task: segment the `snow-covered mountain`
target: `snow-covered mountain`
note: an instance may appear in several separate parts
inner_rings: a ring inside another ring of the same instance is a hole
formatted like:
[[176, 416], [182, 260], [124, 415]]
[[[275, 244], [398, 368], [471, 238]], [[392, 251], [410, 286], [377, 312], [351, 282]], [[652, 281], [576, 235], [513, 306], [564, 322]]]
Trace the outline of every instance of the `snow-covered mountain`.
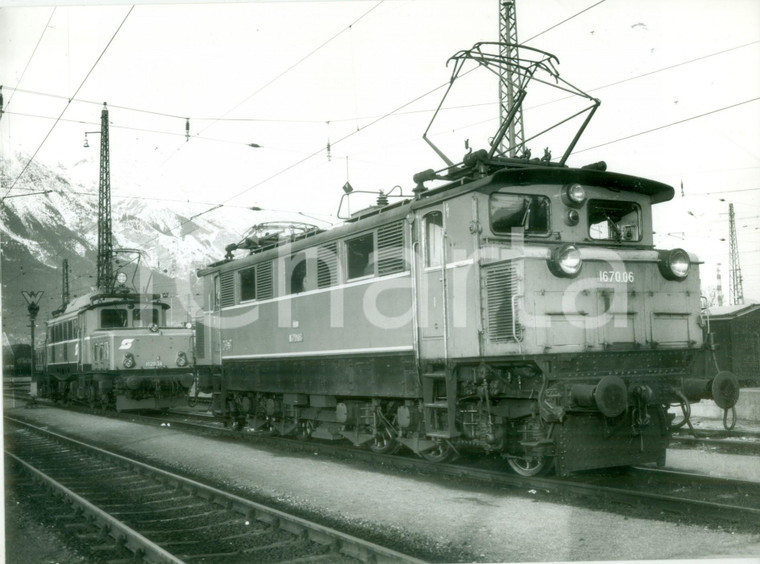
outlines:
[[[0, 238], [2, 246], [0, 273], [2, 280], [2, 325], [12, 342], [29, 341], [28, 314], [21, 291], [44, 291], [37, 323], [38, 328], [42, 328], [50, 313], [61, 304], [62, 261], [68, 259], [71, 297], [88, 292], [95, 285], [97, 244], [97, 162], [83, 161], [68, 171], [48, 168], [32, 161], [21, 176], [29, 157], [0, 158], [0, 196], [8, 196], [0, 206]], [[238, 240], [250, 223], [262, 220], [249, 210], [226, 208], [204, 215], [204, 208], [154, 199], [126, 198], [120, 195], [131, 193], [128, 187], [112, 178], [112, 227], [114, 248], [131, 248], [146, 251], [142, 262], [152, 270], [145, 280], [149, 291], [164, 294], [173, 304], [172, 322], [182, 322], [197, 309], [198, 286], [195, 274], [197, 269], [224, 256], [224, 246]]]

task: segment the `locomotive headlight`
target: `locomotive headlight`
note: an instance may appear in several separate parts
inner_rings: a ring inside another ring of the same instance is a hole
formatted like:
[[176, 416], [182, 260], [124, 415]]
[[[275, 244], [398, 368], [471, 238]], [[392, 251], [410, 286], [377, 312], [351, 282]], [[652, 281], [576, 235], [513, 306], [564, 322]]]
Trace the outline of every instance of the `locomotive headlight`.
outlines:
[[187, 366], [188, 362], [187, 354], [183, 352], [179, 352], [177, 356], [176, 362], [177, 366], [181, 368]]
[[132, 353], [125, 353], [123, 360], [123, 366], [128, 369], [135, 367], [136, 363], [135, 359]]
[[579, 184], [575, 183], [566, 185], [563, 189], [562, 199], [566, 205], [573, 207], [580, 207], [585, 203], [587, 196], [585, 188]]
[[569, 226], [574, 226], [578, 224], [580, 220], [580, 215], [578, 211], [574, 209], [568, 210], [565, 220], [565, 223]]
[[556, 276], [572, 278], [578, 275], [582, 267], [582, 260], [580, 252], [576, 246], [566, 243], [552, 250], [548, 263], [549, 268]]
[[116, 277], [116, 281], [120, 284], [123, 285], [127, 282], [127, 277], [126, 273], [122, 272], [119, 272]]
[[682, 249], [678, 248], [667, 251], [659, 251], [658, 266], [661, 273], [666, 279], [674, 281], [682, 281], [688, 276], [690, 265], [690, 261], [688, 253]]

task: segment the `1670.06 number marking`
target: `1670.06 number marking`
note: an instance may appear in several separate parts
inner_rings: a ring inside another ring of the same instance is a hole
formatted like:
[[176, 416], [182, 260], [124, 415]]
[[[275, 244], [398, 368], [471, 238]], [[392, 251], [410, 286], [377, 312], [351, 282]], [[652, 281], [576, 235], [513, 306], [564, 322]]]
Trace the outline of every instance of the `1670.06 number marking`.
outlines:
[[632, 283], [634, 282], [634, 273], [629, 271], [599, 271], [599, 282], [609, 282]]

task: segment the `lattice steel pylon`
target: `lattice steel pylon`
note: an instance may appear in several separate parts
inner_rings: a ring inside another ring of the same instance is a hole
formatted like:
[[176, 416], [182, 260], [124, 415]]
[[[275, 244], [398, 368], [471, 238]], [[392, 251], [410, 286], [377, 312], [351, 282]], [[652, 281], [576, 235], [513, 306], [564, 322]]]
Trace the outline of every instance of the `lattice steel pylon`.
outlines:
[[[519, 56], [518, 47], [517, 24], [515, 0], [499, 0], [499, 32], [500, 56], [512, 60], [517, 60]], [[499, 80], [499, 93], [500, 123], [504, 123], [516, 100], [519, 88], [510, 66], [507, 64]], [[519, 107], [509, 127], [507, 134], [499, 145], [499, 152], [504, 155], [509, 149], [510, 157], [516, 157], [518, 149], [524, 150], [524, 144], [525, 138], [524, 133], [522, 109]]]
[[744, 303], [742, 277], [739, 256], [737, 239], [735, 221], [735, 216], [733, 203], [729, 203], [729, 251], [730, 255], [729, 282], [729, 305], [740, 305]]
[[63, 259], [62, 264], [62, 307], [66, 306], [70, 300], [69, 279], [69, 266], [68, 259]]
[[113, 284], [113, 254], [111, 210], [110, 167], [108, 110], [105, 102], [101, 114], [100, 174], [99, 178], [98, 223], [97, 285], [98, 289], [110, 289]]

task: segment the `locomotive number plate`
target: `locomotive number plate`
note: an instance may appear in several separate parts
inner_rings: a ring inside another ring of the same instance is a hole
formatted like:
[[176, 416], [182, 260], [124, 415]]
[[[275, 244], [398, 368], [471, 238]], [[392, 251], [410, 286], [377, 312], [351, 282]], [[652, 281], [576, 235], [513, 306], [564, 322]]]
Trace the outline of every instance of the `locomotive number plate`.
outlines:
[[634, 283], [634, 273], [629, 271], [599, 271], [599, 282], [605, 282]]

